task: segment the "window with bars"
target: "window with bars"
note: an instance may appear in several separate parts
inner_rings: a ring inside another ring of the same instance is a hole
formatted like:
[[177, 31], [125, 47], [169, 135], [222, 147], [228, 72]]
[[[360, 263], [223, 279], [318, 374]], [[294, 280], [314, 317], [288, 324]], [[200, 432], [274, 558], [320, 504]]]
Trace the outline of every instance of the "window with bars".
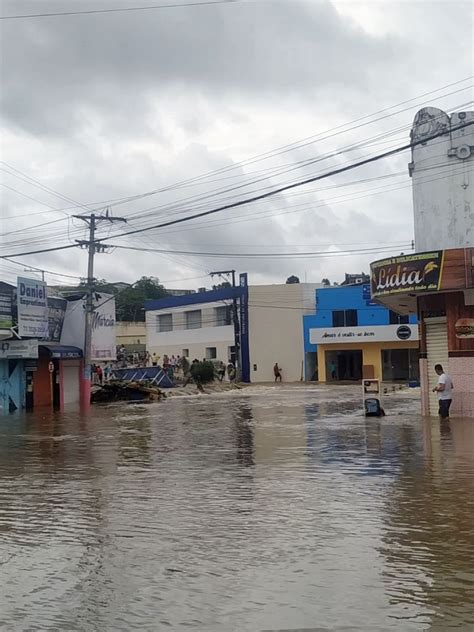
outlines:
[[201, 310], [186, 311], [186, 329], [197, 329], [202, 327], [202, 314]]
[[226, 306], [215, 307], [215, 314], [216, 326], [224, 326], [231, 325], [232, 320], [231, 317], [231, 306], [225, 305]]
[[167, 332], [173, 330], [173, 326], [172, 313], [166, 314], [161, 314], [157, 316], [156, 325], [157, 332]]

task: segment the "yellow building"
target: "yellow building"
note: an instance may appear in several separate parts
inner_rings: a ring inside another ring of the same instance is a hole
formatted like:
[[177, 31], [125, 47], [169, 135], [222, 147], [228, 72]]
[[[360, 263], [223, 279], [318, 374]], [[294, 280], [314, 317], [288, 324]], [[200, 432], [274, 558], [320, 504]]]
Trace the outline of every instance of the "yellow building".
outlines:
[[[388, 381], [405, 380], [418, 377], [418, 350], [419, 344], [418, 340], [408, 341], [400, 341], [388, 340], [384, 342], [345, 343], [335, 344], [319, 344], [317, 350], [318, 368], [319, 366], [318, 380], [323, 382], [336, 380], [370, 378]], [[333, 377], [331, 368], [336, 365], [336, 377]]]
[[116, 343], [118, 347], [124, 346], [128, 353], [138, 352], [143, 354], [146, 350], [146, 322], [116, 322]]

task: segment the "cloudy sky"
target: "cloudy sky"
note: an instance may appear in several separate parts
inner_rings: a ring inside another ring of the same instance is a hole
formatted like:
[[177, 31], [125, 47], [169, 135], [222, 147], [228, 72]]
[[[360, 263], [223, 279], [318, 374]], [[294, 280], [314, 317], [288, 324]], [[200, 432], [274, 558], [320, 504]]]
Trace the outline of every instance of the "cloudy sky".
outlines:
[[[472, 4], [457, 2], [246, 1], [141, 11], [1, 20], [1, 116], [1, 255], [71, 244], [85, 236], [84, 223], [71, 216], [109, 207], [111, 215], [127, 217], [128, 225], [101, 223], [99, 230], [109, 243], [139, 250], [116, 249], [96, 257], [96, 277], [131, 282], [143, 275], [157, 276], [171, 288], [210, 285], [205, 275], [214, 269], [232, 268], [249, 272], [251, 283], [283, 282], [291, 273], [313, 282], [342, 280], [345, 272], [367, 271], [369, 260], [406, 250], [413, 237], [411, 183], [407, 172], [408, 152], [268, 199], [177, 225], [123, 237], [117, 235], [213, 208], [333, 169], [408, 142], [413, 115], [425, 104], [448, 110], [472, 108], [472, 73]], [[86, 252], [76, 249], [19, 257], [20, 265], [2, 261], [1, 278], [11, 282], [27, 263], [67, 276], [46, 275], [49, 284], [70, 282], [86, 273]], [[0, 5], [1, 16], [179, 3], [183, 0], [3, 0]], [[303, 259], [241, 256], [296, 252], [330, 253]], [[227, 254], [220, 258], [182, 254], [190, 252]], [[165, 253], [144, 253], [143, 248], [170, 251]], [[363, 254], [347, 254], [362, 249], [380, 250]]]

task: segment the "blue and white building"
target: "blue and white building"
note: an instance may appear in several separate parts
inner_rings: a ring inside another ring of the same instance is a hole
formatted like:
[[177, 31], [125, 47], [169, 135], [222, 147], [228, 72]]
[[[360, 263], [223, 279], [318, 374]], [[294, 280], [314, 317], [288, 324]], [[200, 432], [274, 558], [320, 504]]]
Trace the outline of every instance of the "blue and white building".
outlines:
[[379, 379], [386, 381], [402, 381], [417, 380], [419, 376], [419, 334], [416, 316], [403, 316], [371, 300], [369, 283], [359, 283], [354, 285], [330, 286], [316, 289], [315, 313], [303, 317], [304, 327], [305, 371], [306, 380], [332, 381], [359, 380], [363, 377]]
[[221, 360], [225, 363], [236, 361], [235, 336], [233, 317], [233, 299], [237, 301], [239, 314], [242, 363], [242, 380], [248, 382], [264, 382], [273, 381], [273, 367], [276, 361], [282, 369], [284, 381], [301, 381], [304, 374], [303, 316], [314, 312], [316, 284], [284, 284], [247, 286], [247, 274], [242, 274], [238, 287], [213, 290], [149, 301], [145, 303], [147, 339], [147, 352], [161, 357], [165, 354], [188, 357], [190, 361], [197, 359]]

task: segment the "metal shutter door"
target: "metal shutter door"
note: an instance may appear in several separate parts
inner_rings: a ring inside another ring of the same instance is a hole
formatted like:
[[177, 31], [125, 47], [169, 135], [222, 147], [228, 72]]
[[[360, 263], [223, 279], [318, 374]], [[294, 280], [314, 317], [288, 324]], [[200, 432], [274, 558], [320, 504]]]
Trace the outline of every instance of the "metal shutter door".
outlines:
[[77, 365], [66, 365], [62, 367], [63, 375], [63, 389], [64, 405], [69, 404], [78, 403], [80, 400], [80, 372], [79, 374], [80, 367]]
[[438, 377], [434, 371], [434, 365], [438, 363], [442, 365], [447, 371], [448, 365], [448, 351], [447, 328], [446, 319], [436, 319], [435, 322], [426, 321], [426, 338], [427, 350], [428, 372], [429, 403], [430, 411], [430, 415], [437, 415], [438, 411], [438, 399], [437, 394], [431, 391], [437, 383]]

